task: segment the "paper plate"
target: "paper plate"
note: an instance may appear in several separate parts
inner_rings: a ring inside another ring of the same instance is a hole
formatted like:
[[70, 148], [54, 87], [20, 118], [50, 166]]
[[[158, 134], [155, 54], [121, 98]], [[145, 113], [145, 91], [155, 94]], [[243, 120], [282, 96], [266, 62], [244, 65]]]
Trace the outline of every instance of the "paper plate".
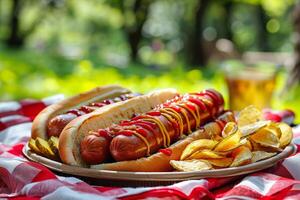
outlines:
[[39, 163], [53, 170], [61, 173], [66, 174], [83, 177], [89, 177], [95, 179], [118, 181], [152, 182], [159, 182], [160, 184], [163, 182], [168, 182], [168, 183], [181, 181], [186, 180], [191, 180], [204, 178], [208, 178], [227, 177], [241, 175], [250, 173], [265, 169], [270, 167], [274, 165], [278, 162], [289, 156], [295, 152], [296, 147], [292, 143], [283, 150], [283, 151], [272, 157], [258, 162], [238, 167], [225, 168], [221, 169], [199, 171], [195, 172], [129, 172], [117, 171], [101, 170], [72, 166], [57, 162], [36, 154], [31, 151], [27, 144], [23, 147], [23, 152], [26, 157], [31, 160]]

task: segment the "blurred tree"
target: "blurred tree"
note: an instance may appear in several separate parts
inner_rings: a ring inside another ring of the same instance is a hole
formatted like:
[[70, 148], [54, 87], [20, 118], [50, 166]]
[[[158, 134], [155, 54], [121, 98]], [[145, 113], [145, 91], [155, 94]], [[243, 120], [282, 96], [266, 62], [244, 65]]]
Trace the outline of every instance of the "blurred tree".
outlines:
[[267, 24], [270, 19], [270, 17], [269, 17], [261, 4], [259, 4], [256, 6], [257, 10], [257, 18], [258, 30], [257, 41], [258, 47], [260, 51], [268, 51], [270, 50], [269, 45], [268, 39], [269, 35], [269, 33], [267, 30]]
[[128, 44], [130, 48], [130, 56], [132, 61], [138, 61], [138, 53], [140, 41], [141, 41], [143, 36], [142, 33], [143, 27], [147, 19], [149, 12], [150, 4], [154, 1], [148, 0], [138, 0], [126, 1], [120, 0], [117, 0], [113, 1], [109, 1], [107, 2], [118, 7], [121, 11], [123, 15], [123, 30], [125, 34]]
[[[23, 46], [28, 36], [32, 34], [45, 17], [50, 7], [51, 8], [55, 8], [58, 3], [62, 1], [63, 0], [53, 0], [41, 1], [33, 0], [29, 1], [17, 0], [12, 0], [11, 3], [11, 7], [8, 25], [9, 23], [9, 32], [5, 42], [9, 47], [18, 48]], [[38, 16], [34, 19], [30, 25], [28, 25], [26, 29], [24, 27], [22, 30], [22, 14], [26, 12], [26, 9], [30, 9], [33, 4], [38, 4], [42, 7], [40, 7]]]
[[20, 35], [19, 30], [20, 19], [20, 15], [22, 4], [23, 3], [19, 0], [13, 0], [12, 3], [10, 19], [10, 28], [11, 26], [9, 37], [8, 35], [7, 41], [6, 41], [9, 46], [18, 46], [16, 47], [22, 46], [24, 42], [23, 38], [24, 37]]
[[205, 12], [210, 4], [211, 0], [197, 0], [195, 7], [195, 9], [193, 15], [193, 25], [189, 31], [186, 43], [187, 53], [187, 57], [190, 64], [200, 66], [205, 66], [206, 63], [208, 59], [207, 55], [205, 54], [203, 41], [204, 43], [203, 32], [204, 27], [203, 25], [205, 17]]
[[234, 3], [233, 1], [226, 1], [223, 5], [225, 9], [225, 14], [223, 20], [224, 18], [224, 37], [229, 40], [232, 40], [233, 39], [233, 35], [234, 33], [232, 31], [231, 24], [232, 26], [231, 19], [231, 15], [233, 11]]
[[295, 35], [295, 62], [293, 67], [290, 73], [290, 77], [287, 81], [287, 83], [285, 89], [288, 90], [292, 86], [296, 84], [299, 84], [300, 80], [300, 3], [297, 3], [299, 4], [295, 6], [293, 13], [293, 19]]

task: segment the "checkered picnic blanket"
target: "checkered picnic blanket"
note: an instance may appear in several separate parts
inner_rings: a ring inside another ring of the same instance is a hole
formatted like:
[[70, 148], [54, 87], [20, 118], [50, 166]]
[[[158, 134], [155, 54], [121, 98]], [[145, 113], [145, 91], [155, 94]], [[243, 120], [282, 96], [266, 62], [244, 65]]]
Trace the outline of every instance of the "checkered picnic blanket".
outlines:
[[[173, 199], [281, 199], [300, 199], [300, 154], [298, 149], [296, 153], [273, 167], [263, 171], [247, 175], [225, 178], [211, 178], [196, 180], [183, 181], [169, 186], [151, 187], [125, 188], [113, 187], [93, 186], [75, 177], [69, 177], [59, 176], [42, 165], [34, 162], [28, 161], [22, 154], [22, 149], [30, 136], [31, 122], [39, 111], [48, 105], [57, 101], [64, 97], [59, 95], [37, 101], [39, 100], [24, 100], [17, 102], [8, 102], [0, 103], [0, 199], [10, 198], [15, 199], [25, 198], [30, 199], [89, 199], [114, 199], [118, 198], [123, 199], [150, 199], [154, 198]], [[294, 142], [299, 149], [300, 145], [300, 127], [294, 129]]]

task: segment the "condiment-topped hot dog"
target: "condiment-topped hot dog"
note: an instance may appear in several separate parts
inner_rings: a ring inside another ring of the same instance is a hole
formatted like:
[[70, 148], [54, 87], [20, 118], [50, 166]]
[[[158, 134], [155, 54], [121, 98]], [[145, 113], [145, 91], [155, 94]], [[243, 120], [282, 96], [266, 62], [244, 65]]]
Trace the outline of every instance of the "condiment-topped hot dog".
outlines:
[[176, 141], [182, 138], [185, 134], [189, 134], [208, 121], [213, 119], [219, 115], [223, 110], [224, 101], [220, 93], [219, 93], [214, 90], [205, 90], [199, 93], [192, 93], [178, 96], [168, 101], [156, 108], [146, 113], [134, 117], [130, 120], [125, 120], [118, 124], [115, 124], [107, 128], [92, 132], [83, 139], [80, 146], [81, 156], [86, 163], [91, 164], [98, 164], [104, 161], [111, 156], [112, 156], [115, 161], [124, 161], [133, 160], [153, 154], [163, 148], [166, 148]]
[[144, 172], [163, 172], [172, 171], [173, 169], [169, 162], [172, 160], [180, 160], [180, 157], [187, 145], [196, 140], [201, 139], [208, 139], [213, 138], [219, 136], [219, 138], [224, 127], [227, 122], [235, 121], [234, 114], [230, 111], [226, 111], [221, 114], [218, 118], [212, 121], [207, 123], [199, 129], [186, 137], [177, 141], [167, 148], [161, 149], [156, 153], [152, 154], [151, 156], [140, 158], [136, 160], [123, 161], [107, 163], [104, 163], [96, 165], [89, 166], [94, 169], [103, 170], [123, 171]]
[[118, 102], [126, 100], [139, 95], [138, 93], [131, 93], [127, 94], [123, 94], [119, 96], [113, 98], [107, 99], [97, 102], [93, 102], [86, 105], [84, 105], [79, 108], [71, 109], [64, 113], [56, 116], [50, 120], [47, 126], [47, 132], [49, 137], [54, 136], [58, 137], [63, 129], [69, 122], [78, 117], [91, 112], [95, 111], [95, 110], [107, 105]]
[[[70, 122], [63, 130], [60, 136], [59, 141], [59, 154], [63, 162], [72, 165], [77, 165], [81, 166], [87, 164], [82, 158], [80, 151], [80, 144], [83, 138], [87, 135], [89, 135], [101, 128], [108, 127], [114, 123], [118, 123], [124, 120], [131, 119], [134, 114], [139, 115], [147, 112], [170, 99], [172, 99], [178, 95], [177, 91], [173, 89], [165, 89], [161, 90], [154, 91], [148, 94], [143, 95], [132, 98], [125, 101], [115, 103], [101, 108], [91, 113], [78, 117]], [[97, 156], [97, 161], [100, 160], [104, 161], [108, 157], [109, 153], [106, 149], [109, 149], [109, 142], [108, 138], [102, 137], [97, 139], [97, 152], [90, 152], [89, 155], [90, 157]], [[90, 147], [95, 146], [95, 143], [93, 142]]]
[[37, 116], [33, 122], [32, 129], [32, 133], [31, 137], [34, 139], [38, 137], [45, 139], [49, 138], [52, 136], [58, 137], [65, 126], [72, 120], [80, 116], [91, 112], [105, 105], [111, 104], [115, 102], [122, 101], [133, 97], [139, 94], [132, 94], [128, 89], [115, 85], [107, 85], [109, 86], [98, 87], [94, 89], [84, 93], [66, 99], [62, 101], [47, 107], [40, 113]]
[[[111, 170], [136, 171], [162, 171], [172, 169], [169, 163], [169, 158], [174, 160], [179, 159], [183, 150], [188, 143], [196, 139], [209, 137], [220, 134], [222, 129], [228, 121], [234, 121], [233, 113], [228, 111], [224, 113], [224, 101], [222, 95], [214, 90], [205, 90], [199, 93], [191, 93], [183, 95], [179, 95], [174, 92], [169, 94], [163, 98], [159, 98], [163, 94], [155, 93], [138, 97], [111, 105], [105, 108], [83, 116], [74, 120], [66, 126], [61, 135], [59, 142], [59, 151], [62, 161], [67, 164], [83, 166], [92, 165], [93, 168]], [[211, 121], [203, 133], [200, 131], [193, 132], [198, 129], [204, 130], [202, 126]], [[145, 162], [153, 164], [157, 162], [161, 162], [155, 166], [146, 166]], [[152, 96], [156, 94], [156, 99]]]

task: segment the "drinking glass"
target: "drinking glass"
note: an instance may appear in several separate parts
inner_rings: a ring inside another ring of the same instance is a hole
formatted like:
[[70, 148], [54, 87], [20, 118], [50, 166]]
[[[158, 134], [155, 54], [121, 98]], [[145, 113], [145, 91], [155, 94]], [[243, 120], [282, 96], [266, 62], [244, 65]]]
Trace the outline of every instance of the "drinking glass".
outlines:
[[276, 83], [276, 76], [278, 71], [278, 67], [271, 65], [257, 65], [259, 66], [251, 65], [247, 65], [245, 64], [239, 67], [227, 65], [225, 68], [225, 78], [229, 94], [229, 106], [231, 110], [239, 111], [245, 107], [249, 105], [254, 105], [260, 109], [267, 108], [271, 107], [271, 102]]

